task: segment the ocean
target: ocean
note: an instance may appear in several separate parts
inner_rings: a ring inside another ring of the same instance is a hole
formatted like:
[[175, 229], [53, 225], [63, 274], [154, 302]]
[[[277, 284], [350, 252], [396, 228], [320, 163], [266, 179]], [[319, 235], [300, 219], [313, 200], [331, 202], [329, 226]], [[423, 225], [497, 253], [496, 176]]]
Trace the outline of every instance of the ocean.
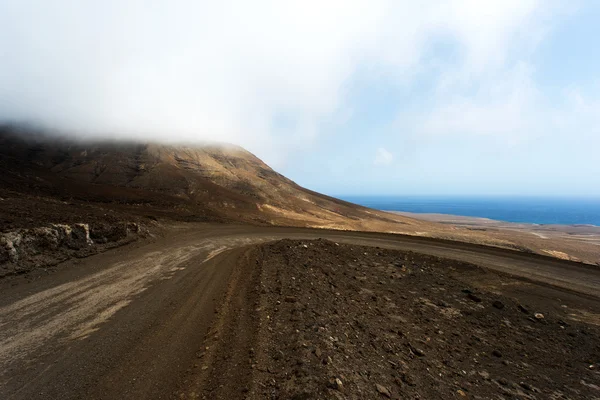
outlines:
[[434, 213], [487, 218], [500, 221], [537, 224], [592, 225], [600, 226], [600, 198], [553, 198], [531, 197], [447, 197], [425, 196], [340, 196], [344, 200], [379, 210], [412, 212], [413, 213]]

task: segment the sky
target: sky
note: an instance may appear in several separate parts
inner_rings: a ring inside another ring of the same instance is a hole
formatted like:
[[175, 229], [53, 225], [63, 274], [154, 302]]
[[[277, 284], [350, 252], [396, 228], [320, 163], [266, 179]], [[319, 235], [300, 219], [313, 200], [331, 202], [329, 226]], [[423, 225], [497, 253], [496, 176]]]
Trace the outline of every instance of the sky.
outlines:
[[88, 1], [0, 0], [0, 121], [17, 123], [26, 122], [77, 136], [192, 142], [218, 141], [238, 144], [253, 152], [275, 169], [307, 188], [334, 195], [487, 195], [600, 196], [600, 12], [599, 1], [477, 0], [403, 1], [399, 0], [205, 1], [112, 0]]

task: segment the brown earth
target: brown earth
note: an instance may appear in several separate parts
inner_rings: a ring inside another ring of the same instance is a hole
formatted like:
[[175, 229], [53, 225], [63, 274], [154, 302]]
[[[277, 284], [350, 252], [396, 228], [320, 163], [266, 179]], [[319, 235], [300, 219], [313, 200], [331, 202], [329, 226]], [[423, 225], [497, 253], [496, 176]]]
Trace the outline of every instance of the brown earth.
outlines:
[[222, 315], [207, 337], [205, 350], [198, 353], [198, 360], [177, 395], [182, 398], [227, 399], [439, 399], [462, 398], [485, 399], [600, 399], [600, 328], [588, 321], [582, 322], [576, 317], [578, 308], [588, 309], [590, 305], [586, 300], [556, 290], [487, 271], [475, 265], [412, 253], [341, 244], [325, 240], [311, 241], [284, 240], [258, 247], [245, 255], [247, 283], [236, 285], [243, 290], [233, 293], [223, 307]]
[[277, 398], [385, 398], [387, 391], [392, 398], [467, 398], [591, 399], [600, 397], [599, 361], [600, 273], [596, 267], [521, 252], [427, 238], [371, 233], [212, 224], [179, 224], [166, 234], [84, 258], [61, 263], [48, 272], [38, 270], [0, 280], [0, 399]]

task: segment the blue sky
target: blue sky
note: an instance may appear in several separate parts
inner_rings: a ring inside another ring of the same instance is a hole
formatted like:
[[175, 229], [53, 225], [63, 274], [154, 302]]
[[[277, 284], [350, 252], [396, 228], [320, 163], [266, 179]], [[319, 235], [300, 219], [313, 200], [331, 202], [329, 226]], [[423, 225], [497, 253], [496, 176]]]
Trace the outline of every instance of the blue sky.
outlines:
[[[349, 98], [354, 111], [349, 119], [340, 125], [323, 128], [329, 133], [315, 146], [316, 150], [301, 162], [291, 161], [283, 170], [288, 176], [316, 190], [336, 195], [358, 194], [503, 195], [600, 196], [600, 51], [595, 50], [600, 33], [600, 2], [581, 3], [550, 18], [540, 41], [523, 51], [508, 43], [508, 56], [491, 74], [457, 86], [446, 97], [438, 94], [441, 76], [447, 67], [461, 65], [461, 45], [444, 37], [426, 54], [436, 60], [435, 67], [422, 67], [404, 85], [392, 85], [385, 79], [362, 76], [353, 77]], [[438, 111], [445, 107], [452, 111], [451, 115]], [[435, 128], [427, 129], [422, 126], [434, 124]], [[377, 156], [382, 152], [388, 155], [383, 159]], [[552, 122], [555, 117], [562, 123]]]
[[480, 0], [407, 1], [373, 0], [287, 1], [234, 1], [224, 4], [196, 1], [129, 1], [83, 2], [27, 0], [6, 0], [0, 4], [0, 54], [4, 60], [0, 75], [0, 120], [28, 121], [76, 135], [191, 142], [224, 141], [243, 145], [296, 182], [312, 189], [335, 195], [360, 194], [446, 194], [600, 196], [600, 50], [600, 3], [596, 1]]

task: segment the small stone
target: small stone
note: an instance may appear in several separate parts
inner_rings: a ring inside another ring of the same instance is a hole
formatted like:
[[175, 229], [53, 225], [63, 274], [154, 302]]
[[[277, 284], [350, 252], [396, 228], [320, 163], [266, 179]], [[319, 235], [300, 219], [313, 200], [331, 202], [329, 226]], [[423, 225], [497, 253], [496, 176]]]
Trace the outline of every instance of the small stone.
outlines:
[[408, 343], [408, 346], [411, 352], [416, 355], [420, 357], [426, 356], [423, 350], [415, 347], [412, 344]]
[[541, 313], [535, 313], [534, 316], [536, 320], [542, 320], [544, 319], [544, 315]]
[[506, 386], [510, 383], [506, 380], [507, 379], [502, 378], [498, 379], [498, 383], [503, 386]]
[[315, 357], [321, 358], [322, 354], [322, 351], [318, 348], [316, 348], [314, 352], [314, 354], [317, 356]]
[[497, 350], [493, 350], [492, 353], [492, 355], [496, 357], [501, 358], [502, 356], [501, 352]]
[[410, 386], [416, 386], [416, 383], [414, 379], [411, 375], [407, 373], [403, 373], [401, 377], [402, 381]]
[[285, 302], [290, 303], [295, 303], [297, 301], [296, 297], [290, 296], [286, 296], [284, 300]]
[[329, 385], [327, 385], [331, 388], [339, 391], [342, 392], [344, 388], [343, 385], [342, 381], [338, 378], [333, 378], [329, 381]]
[[414, 354], [415, 354], [420, 357], [421, 357], [425, 356], [425, 354], [423, 350], [418, 348], [414, 348], [413, 350]]
[[481, 298], [476, 295], [472, 293], [469, 293], [467, 296], [468, 298], [477, 303], [479, 303], [483, 300]]
[[376, 384], [376, 388], [379, 393], [388, 398], [391, 398], [391, 394], [389, 390], [385, 387], [379, 384]]
[[457, 394], [462, 397], [466, 397], [466, 393], [462, 390], [458, 389], [460, 390], [457, 390]]
[[499, 310], [502, 310], [504, 308], [504, 304], [500, 301], [494, 301], [492, 304], [493, 307]]
[[520, 385], [522, 388], [528, 391], [533, 391], [533, 389], [529, 384], [522, 382], [521, 381]]
[[519, 311], [520, 311], [525, 314], [529, 314], [529, 310], [522, 305], [519, 304], [518, 307]]

